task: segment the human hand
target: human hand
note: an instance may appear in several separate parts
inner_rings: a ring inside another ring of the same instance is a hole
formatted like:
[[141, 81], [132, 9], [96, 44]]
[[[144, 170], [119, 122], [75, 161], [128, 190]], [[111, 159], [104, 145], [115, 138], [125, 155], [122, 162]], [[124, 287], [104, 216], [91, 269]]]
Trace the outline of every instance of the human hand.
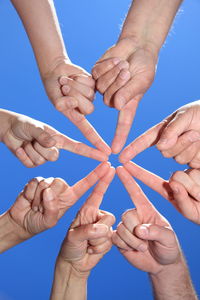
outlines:
[[46, 124], [33, 119], [26, 116], [7, 111], [3, 112], [9, 116], [8, 127], [1, 139], [5, 144], [17, 157], [26, 167], [34, 167], [42, 164], [48, 161], [54, 161], [58, 159], [59, 153], [59, 149], [63, 149], [88, 157], [102, 161], [106, 161], [108, 158], [106, 154], [96, 149], [90, 147], [80, 142], [74, 140], [62, 134], [56, 130], [52, 127]]
[[105, 193], [115, 174], [115, 170], [112, 166], [105, 176], [101, 178], [91, 194], [82, 207], [71, 225], [60, 251], [59, 258], [71, 264], [72, 267], [79, 273], [88, 273], [112, 247], [112, 242], [111, 238], [112, 234], [112, 226], [115, 221], [115, 217], [111, 214], [105, 211], [99, 209]]
[[190, 169], [183, 171], [178, 171], [174, 173], [168, 181], [154, 174], [131, 162], [129, 162], [124, 165], [125, 167], [131, 175], [140, 180], [145, 184], [157, 192], [166, 199], [184, 216], [188, 219], [200, 225], [200, 196], [199, 198], [200, 192], [200, 171], [195, 169]]
[[118, 120], [115, 136], [112, 145], [112, 149], [113, 153], [119, 153], [125, 143], [133, 121], [139, 101], [152, 83], [154, 78], [157, 60], [157, 54], [149, 47], [143, 47], [139, 46], [130, 38], [124, 38], [116, 42], [118, 43], [106, 51], [106, 52], [95, 65], [92, 72], [93, 76], [96, 81], [96, 87], [99, 92], [104, 95], [104, 103], [109, 106], [120, 110]]
[[165, 119], [153, 127], [148, 130], [136, 139], [124, 149], [120, 155], [120, 160], [123, 164], [135, 157], [139, 153], [143, 151], [147, 148], [154, 145], [159, 149], [165, 158], [173, 157], [178, 163], [183, 164], [189, 164], [190, 167], [195, 168], [200, 168], [200, 125], [199, 121], [200, 117], [200, 101], [196, 101], [188, 104], [180, 108]]
[[96, 131], [92, 125], [88, 122], [84, 115], [92, 112], [94, 109], [92, 102], [94, 99], [94, 93], [95, 83], [90, 74], [79, 66], [73, 64], [69, 61], [63, 61], [55, 66], [54, 69], [44, 76], [43, 77], [43, 82], [48, 96], [51, 101], [57, 110], [64, 114], [83, 134], [95, 147], [108, 155], [111, 153], [111, 149], [104, 141]]
[[14, 204], [7, 212], [9, 215], [12, 222], [23, 231], [23, 235], [22, 239], [30, 238], [32, 235], [37, 234], [57, 224], [57, 222], [72, 205], [91, 187], [110, 169], [110, 163], [102, 163], [87, 176], [70, 187], [65, 181], [60, 178], [51, 178], [45, 179], [41, 177], [38, 177], [31, 180], [20, 194]]
[[176, 236], [169, 223], [156, 209], [148, 199], [127, 170], [123, 167], [117, 167], [117, 173], [128, 192], [136, 208], [126, 211], [122, 216], [122, 222], [118, 225], [117, 229], [113, 234], [113, 242], [125, 258], [134, 266], [139, 269], [155, 275], [162, 271], [169, 265], [176, 264], [181, 258], [181, 253]]

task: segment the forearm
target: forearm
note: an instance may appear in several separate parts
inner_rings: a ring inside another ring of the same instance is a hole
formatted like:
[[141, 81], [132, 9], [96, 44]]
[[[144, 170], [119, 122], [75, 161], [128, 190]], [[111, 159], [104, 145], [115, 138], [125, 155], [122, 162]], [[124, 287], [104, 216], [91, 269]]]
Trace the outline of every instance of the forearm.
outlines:
[[121, 34], [119, 39], [127, 38], [128, 37], [133, 39], [137, 43], [142, 46], [147, 46], [151, 48], [158, 53], [164, 42], [179, 7], [183, 0], [134, 0], [129, 10], [129, 12], [123, 26]]
[[1, 109], [0, 110], [0, 142], [4, 141], [3, 140], [3, 138], [5, 134], [8, 130], [10, 126], [12, 118], [14, 117], [15, 113], [12, 112], [7, 110]]
[[152, 283], [154, 295], [154, 299], [157, 300], [198, 300], [198, 298], [193, 287], [188, 269], [183, 257], [182, 257], [180, 261], [175, 264], [166, 266], [165, 269], [156, 275], [149, 275]]
[[35, 55], [40, 71], [42, 77], [49, 73], [59, 62], [64, 60], [68, 60], [68, 58], [64, 44], [61, 32], [56, 13], [54, 5], [53, 0], [11, 0], [17, 11], [23, 23], [33, 48]]
[[81, 274], [76, 271], [71, 265], [71, 264], [63, 260], [62, 258], [58, 257], [56, 264], [54, 276], [54, 280], [51, 293], [51, 300], [86, 300], [87, 298], [87, 279], [89, 274]]
[[2, 253], [7, 250], [24, 241], [28, 238], [23, 231], [17, 224], [13, 222], [8, 212], [6, 212], [6, 213], [0, 216], [0, 253]]

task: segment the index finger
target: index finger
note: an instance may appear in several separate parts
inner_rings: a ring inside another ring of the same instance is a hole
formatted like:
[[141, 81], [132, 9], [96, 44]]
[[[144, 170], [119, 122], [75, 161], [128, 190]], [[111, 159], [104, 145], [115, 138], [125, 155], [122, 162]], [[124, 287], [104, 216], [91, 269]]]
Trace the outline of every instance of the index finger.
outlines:
[[112, 154], [111, 153], [111, 149], [97, 132], [87, 119], [86, 119], [84, 115], [73, 109], [68, 109], [70, 110], [66, 110], [64, 113], [68, 118], [82, 133], [95, 147], [101, 151], [102, 151], [108, 155]]
[[79, 142], [68, 137], [62, 134], [58, 134], [53, 138], [57, 141], [56, 146], [57, 148], [67, 150], [74, 153], [100, 161], [106, 161], [108, 160], [108, 156], [103, 152], [97, 149], [95, 149], [81, 142]]
[[156, 144], [159, 139], [159, 137], [161, 133], [161, 131], [164, 125], [163, 123], [160, 123], [156, 125], [148, 130], [137, 138], [125, 148], [122, 152], [119, 157], [120, 162], [124, 164], [125, 163], [131, 160], [137, 155], [146, 149]]
[[152, 210], [153, 206], [146, 196], [145, 195], [142, 190], [130, 174], [123, 166], [121, 166], [117, 168], [117, 173], [120, 179], [124, 185], [133, 203], [138, 210], [141, 208], [143, 211], [145, 207], [146, 208], [149, 210]]
[[105, 162], [99, 165], [91, 172], [84, 178], [79, 181], [70, 188], [68, 192], [70, 193], [70, 201], [72, 201], [74, 203], [83, 195], [85, 194], [87, 190], [91, 188], [94, 184], [106, 174], [110, 168], [110, 164], [109, 162]]
[[107, 190], [115, 175], [115, 169], [114, 167], [110, 167], [110, 169], [105, 176], [104, 176], [100, 179], [98, 183], [93, 190], [91, 194], [86, 201], [83, 206], [83, 207], [88, 206], [93, 207], [97, 209], [99, 209], [100, 206], [102, 202], [104, 196]]
[[135, 164], [133, 162], [129, 162], [124, 165], [124, 166], [129, 173], [133, 176], [141, 181], [149, 187], [153, 189], [153, 190], [157, 192], [165, 198], [165, 199], [170, 200], [172, 197], [172, 192], [169, 186], [169, 182], [158, 176]]
[[129, 132], [131, 128], [132, 124], [136, 111], [138, 105], [138, 101], [136, 100], [132, 100], [124, 106], [124, 108], [119, 112], [117, 125], [115, 134], [114, 138], [112, 142], [112, 147], [111, 145], [112, 153], [116, 154], [120, 152], [126, 142]]

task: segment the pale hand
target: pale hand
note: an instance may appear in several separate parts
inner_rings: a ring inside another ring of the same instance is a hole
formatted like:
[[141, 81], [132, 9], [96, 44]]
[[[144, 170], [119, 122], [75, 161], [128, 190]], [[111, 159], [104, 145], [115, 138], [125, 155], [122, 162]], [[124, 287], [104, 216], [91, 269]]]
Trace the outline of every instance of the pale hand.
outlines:
[[58, 159], [59, 153], [59, 149], [64, 149], [75, 153], [81, 155], [102, 161], [107, 161], [108, 157], [105, 153], [98, 150], [90, 147], [85, 144], [72, 139], [59, 132], [52, 127], [46, 124], [26, 116], [14, 113], [10, 113], [9, 123], [9, 127], [2, 137], [2, 141], [17, 157], [25, 166], [31, 168], [42, 164], [48, 161], [54, 161]]
[[43, 77], [43, 82], [48, 96], [51, 101], [57, 110], [64, 114], [83, 134], [96, 148], [109, 155], [111, 152], [110, 148], [104, 141], [89, 122], [87, 120], [84, 115], [92, 112], [94, 109], [92, 102], [94, 98], [94, 93], [95, 83], [90, 74], [86, 71], [80, 67], [71, 63], [71, 62], [67, 60], [57, 64], [52, 71], [47, 74]]
[[101, 203], [104, 195], [108, 187], [114, 176], [115, 172], [114, 168], [112, 166], [105, 176], [101, 178], [99, 182], [96, 186], [93, 191], [80, 210], [77, 215], [75, 219], [71, 225], [66, 237], [62, 245], [59, 256], [64, 260], [71, 264], [74, 269], [79, 273], [88, 273], [112, 247], [112, 242], [111, 238], [112, 234], [112, 226], [115, 221], [115, 217], [111, 214], [105, 211], [99, 209]]
[[189, 169], [185, 171], [178, 171], [174, 173], [168, 181], [154, 174], [135, 164], [131, 162], [129, 162], [124, 165], [131, 175], [138, 179], [151, 188], [157, 192], [166, 199], [184, 216], [188, 219], [200, 225], [200, 171], [193, 169]]
[[130, 144], [124, 149], [120, 156], [120, 162], [125, 163], [134, 158], [138, 154], [146, 149], [151, 146], [156, 145], [163, 155], [163, 156], [168, 158], [173, 157], [178, 163], [183, 164], [189, 164], [190, 167], [195, 168], [200, 168], [200, 125], [199, 121], [200, 117], [200, 101], [195, 101], [184, 106], [180, 108], [162, 121], [153, 127], [148, 130], [140, 136]]
[[139, 269], [150, 273], [151, 274], [157, 274], [165, 268], [165, 266], [175, 263], [180, 259], [180, 251], [176, 236], [167, 220], [160, 214], [148, 199], [127, 170], [123, 167], [118, 167], [117, 173], [129, 194], [136, 208], [126, 211], [122, 216], [122, 221], [118, 226], [116, 231], [113, 235], [113, 243], [117, 246], [124, 257], [134, 266]]
[[24, 235], [28, 235], [30, 237], [33, 235], [43, 231], [57, 224], [57, 222], [72, 205], [79, 200], [81, 196], [99, 180], [110, 168], [110, 163], [102, 163], [84, 178], [72, 186], [70, 187], [62, 178], [51, 178], [45, 179], [41, 177], [38, 177], [31, 180], [20, 194], [15, 202], [8, 212], [13, 222], [24, 230]]
[[95, 65], [92, 72], [93, 76], [96, 81], [96, 87], [98, 91], [104, 95], [104, 100], [105, 104], [120, 110], [116, 132], [112, 145], [112, 150], [114, 154], [120, 152], [126, 141], [135, 115], [138, 104], [140, 100], [151, 85], [153, 81], [155, 73], [157, 61], [157, 56], [151, 49], [147, 49], [137, 45], [131, 38], [125, 38], [118, 41], [116, 45], [107, 50], [106, 52]]

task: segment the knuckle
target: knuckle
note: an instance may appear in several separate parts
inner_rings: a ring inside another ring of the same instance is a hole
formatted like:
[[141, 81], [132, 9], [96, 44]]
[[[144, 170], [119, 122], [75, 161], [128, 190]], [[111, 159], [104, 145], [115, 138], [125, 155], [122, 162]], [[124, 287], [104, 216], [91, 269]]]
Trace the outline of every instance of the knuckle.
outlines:
[[181, 171], [177, 171], [173, 173], [170, 179], [171, 180], [179, 181], [180, 179], [181, 177], [182, 179], [183, 172]]
[[105, 87], [106, 85], [104, 79], [101, 78], [97, 80], [96, 87], [98, 91], [102, 94], [105, 92], [106, 88]]
[[180, 164], [185, 164], [187, 160], [186, 159], [184, 156], [180, 155], [179, 155], [175, 157], [176, 162]]
[[191, 161], [188, 165], [192, 168], [198, 168], [196, 169], [200, 168], [200, 161]]
[[55, 149], [52, 149], [49, 155], [48, 160], [51, 161], [56, 161], [59, 157], [59, 151], [56, 147]]

